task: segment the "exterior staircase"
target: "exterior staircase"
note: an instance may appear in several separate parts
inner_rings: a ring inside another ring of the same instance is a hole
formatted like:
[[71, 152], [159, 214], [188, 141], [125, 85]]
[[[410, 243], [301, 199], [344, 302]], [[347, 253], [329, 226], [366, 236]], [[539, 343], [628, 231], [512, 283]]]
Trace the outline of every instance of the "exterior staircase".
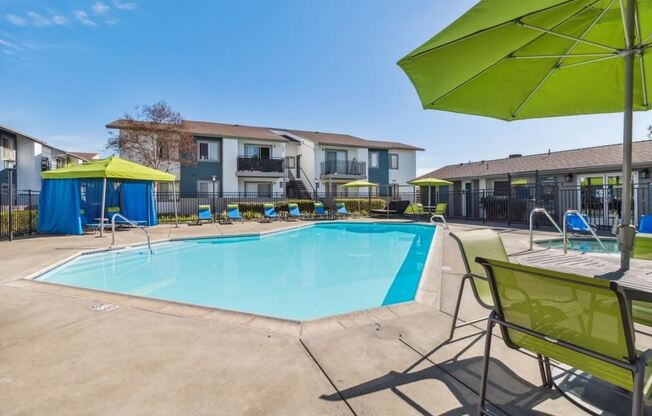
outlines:
[[288, 198], [305, 199], [311, 199], [311, 195], [302, 180], [298, 179], [291, 178], [286, 184], [286, 194]]

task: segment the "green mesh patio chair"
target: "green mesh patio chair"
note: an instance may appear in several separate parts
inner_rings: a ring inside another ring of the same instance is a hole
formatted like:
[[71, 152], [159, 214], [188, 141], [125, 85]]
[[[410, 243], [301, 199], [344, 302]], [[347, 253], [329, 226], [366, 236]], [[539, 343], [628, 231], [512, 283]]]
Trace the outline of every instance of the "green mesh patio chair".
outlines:
[[[635, 347], [635, 335], [628, 301], [624, 291], [616, 282], [554, 271], [490, 259], [478, 258], [477, 262], [484, 267], [495, 304], [488, 321], [482, 371], [478, 415], [484, 414], [493, 327], [499, 325], [503, 340], [509, 348], [525, 350], [556, 361], [605, 381], [632, 393], [632, 415], [642, 416], [644, 398], [650, 389], [650, 372], [646, 372], [647, 363], [652, 354], [652, 349], [639, 354]], [[547, 366], [548, 385], [552, 386], [552, 377]]]
[[457, 325], [457, 321], [464, 288], [467, 281], [469, 281], [475, 298], [479, 304], [488, 309], [493, 309], [494, 305], [484, 268], [479, 264], [475, 262], [475, 258], [479, 256], [501, 260], [508, 261], [508, 257], [504, 247], [502, 241], [496, 232], [488, 229], [481, 229], [449, 234], [457, 242], [461, 252], [466, 272], [462, 278], [459, 289], [449, 336], [449, 340], [453, 338], [454, 334], [456, 328], [474, 324], [486, 320], [486, 317], [473, 320]]
[[635, 235], [634, 244], [632, 251], [632, 258], [640, 259], [645, 260], [652, 260], [652, 234], [644, 233], [639, 232]]
[[448, 225], [446, 219], [445, 220], [445, 215], [447, 207], [447, 203], [438, 203], [435, 207], [434, 213], [431, 215], [430, 222], [434, 223], [435, 218], [441, 220], [445, 228], [448, 229]]

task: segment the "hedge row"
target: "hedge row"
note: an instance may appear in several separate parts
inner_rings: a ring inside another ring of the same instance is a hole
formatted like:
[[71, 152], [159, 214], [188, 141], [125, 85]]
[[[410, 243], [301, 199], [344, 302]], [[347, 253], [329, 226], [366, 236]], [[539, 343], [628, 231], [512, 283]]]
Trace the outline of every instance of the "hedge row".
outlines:
[[[14, 232], [16, 235], [27, 234], [30, 232], [30, 218], [31, 220], [31, 231], [36, 232], [37, 210], [18, 210], [12, 212], [12, 222]], [[0, 211], [0, 229], [5, 230], [9, 230], [9, 218], [8, 211]]]

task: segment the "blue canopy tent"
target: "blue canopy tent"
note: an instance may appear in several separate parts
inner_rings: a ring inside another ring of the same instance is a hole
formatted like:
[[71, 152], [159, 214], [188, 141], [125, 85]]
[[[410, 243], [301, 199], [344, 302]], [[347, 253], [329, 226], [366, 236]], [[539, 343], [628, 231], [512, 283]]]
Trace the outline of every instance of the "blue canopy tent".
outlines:
[[[156, 208], [153, 193], [153, 182], [170, 181], [174, 184], [175, 176], [113, 156], [106, 159], [89, 162], [41, 173], [42, 187], [39, 200], [37, 227], [38, 233], [59, 234], [82, 234], [82, 227], [87, 224], [97, 223], [101, 235], [103, 234], [104, 222], [110, 219], [106, 216], [108, 208], [116, 207], [120, 214], [132, 221], [152, 226], [157, 224]], [[175, 202], [175, 217], [177, 211]]]

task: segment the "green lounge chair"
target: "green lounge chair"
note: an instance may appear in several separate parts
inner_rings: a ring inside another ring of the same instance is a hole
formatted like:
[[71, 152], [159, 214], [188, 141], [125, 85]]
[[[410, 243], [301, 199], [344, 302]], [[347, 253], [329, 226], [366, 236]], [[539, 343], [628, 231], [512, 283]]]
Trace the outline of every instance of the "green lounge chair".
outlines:
[[347, 217], [351, 215], [351, 213], [347, 211], [346, 207], [344, 202], [336, 202], [336, 216], [339, 217]]
[[275, 209], [274, 204], [272, 203], [264, 203], [263, 206], [263, 219], [269, 221], [274, 220], [278, 220], [279, 216]]
[[241, 215], [239, 211], [239, 205], [237, 204], [227, 204], [226, 215], [226, 221], [230, 223], [234, 221], [237, 221], [244, 222], [244, 218]]
[[647, 260], [652, 260], [652, 234], [648, 234], [639, 232], [635, 236], [634, 244], [632, 252], [632, 258]]
[[419, 203], [410, 203], [406, 209], [404, 213], [407, 215], [411, 215], [413, 216], [415, 220], [425, 213], [424, 209], [423, 204]]
[[325, 209], [324, 204], [321, 202], [315, 202], [314, 205], [314, 212], [313, 214], [315, 218], [327, 218], [328, 214]]
[[462, 278], [459, 289], [453, 317], [453, 320], [449, 336], [449, 340], [453, 338], [454, 334], [456, 328], [473, 324], [487, 319], [486, 317], [466, 322], [456, 326], [464, 288], [467, 280], [471, 283], [471, 287], [475, 298], [479, 304], [488, 309], [493, 309], [494, 305], [484, 268], [479, 264], [475, 262], [475, 258], [479, 256], [505, 261], [509, 260], [501, 239], [496, 232], [488, 229], [481, 229], [479, 230], [464, 231], [457, 233], [451, 233], [450, 235], [458, 244], [463, 259], [466, 272]]
[[298, 220], [302, 218], [303, 217], [299, 209], [298, 204], [294, 203], [289, 203], [288, 206], [288, 220]]
[[[553, 271], [496, 260], [478, 258], [477, 260], [485, 269], [495, 304], [488, 321], [481, 380], [478, 415], [484, 414], [489, 364], [493, 329], [496, 324], [500, 327], [503, 340], [509, 348], [526, 350], [559, 362], [578, 370], [592, 375], [632, 393], [632, 415], [641, 416], [643, 409], [643, 398], [649, 393], [651, 372], [646, 372], [646, 366], [652, 354], [652, 349], [639, 354], [635, 346], [635, 335], [630, 310], [625, 292], [616, 282]], [[539, 367], [549, 386], [553, 386], [549, 364], [544, 370], [540, 359]]]
[[445, 215], [447, 207], [447, 203], [439, 203], [435, 206], [435, 210], [433, 214], [431, 215], [430, 222], [433, 223], [435, 219], [440, 219], [442, 222], [445, 228], [448, 229], [448, 225], [446, 219], [445, 220]]
[[213, 216], [211, 210], [211, 206], [209, 205], [200, 205], [198, 206], [197, 215], [197, 219], [196, 223], [197, 225], [201, 225], [203, 221], [206, 221], [213, 222]]

